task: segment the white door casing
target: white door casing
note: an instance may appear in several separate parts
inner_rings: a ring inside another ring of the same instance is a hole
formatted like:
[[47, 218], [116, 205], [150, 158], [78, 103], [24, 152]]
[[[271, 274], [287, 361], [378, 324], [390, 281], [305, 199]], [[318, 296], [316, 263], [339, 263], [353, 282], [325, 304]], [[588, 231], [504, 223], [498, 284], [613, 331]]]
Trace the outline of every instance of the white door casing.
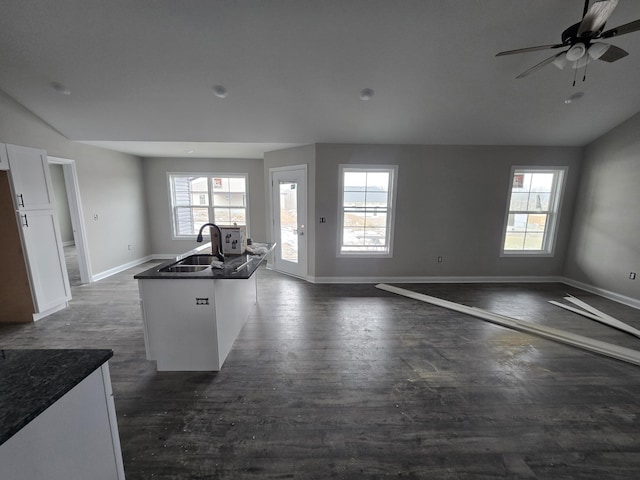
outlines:
[[270, 169], [271, 193], [271, 218], [273, 230], [273, 238], [275, 242], [273, 270], [303, 278], [308, 276], [307, 261], [307, 165], [302, 165]]

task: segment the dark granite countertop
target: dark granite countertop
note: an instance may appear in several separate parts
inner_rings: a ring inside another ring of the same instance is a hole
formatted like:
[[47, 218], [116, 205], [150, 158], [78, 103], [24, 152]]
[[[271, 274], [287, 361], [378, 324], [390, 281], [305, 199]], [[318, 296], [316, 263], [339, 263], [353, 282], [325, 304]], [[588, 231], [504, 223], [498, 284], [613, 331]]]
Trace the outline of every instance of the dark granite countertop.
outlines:
[[0, 350], [0, 445], [5, 442], [113, 356], [113, 350], [79, 349], [68, 350], [56, 349], [48, 350]]
[[246, 253], [241, 255], [225, 256], [224, 269], [213, 268], [210, 266], [203, 270], [194, 272], [161, 272], [160, 270], [188, 256], [196, 254], [206, 254], [211, 253], [211, 244], [209, 243], [183, 254], [179, 255], [174, 258], [134, 276], [135, 279], [246, 279], [250, 278], [264, 259], [275, 247], [274, 243], [256, 245], [264, 245], [267, 249], [266, 253], [259, 254], [255, 254]]

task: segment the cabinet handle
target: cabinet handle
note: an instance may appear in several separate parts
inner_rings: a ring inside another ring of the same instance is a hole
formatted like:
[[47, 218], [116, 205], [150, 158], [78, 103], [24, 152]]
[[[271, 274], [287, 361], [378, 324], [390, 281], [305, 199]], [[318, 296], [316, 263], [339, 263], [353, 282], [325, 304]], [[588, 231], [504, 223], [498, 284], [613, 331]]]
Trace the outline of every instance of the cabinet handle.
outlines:
[[25, 206], [24, 203], [23, 194], [18, 194], [17, 197], [19, 197], [19, 206], [23, 207]]
[[28, 227], [29, 226], [28, 224], [27, 215], [25, 214], [20, 216], [23, 218], [23, 225], [24, 227]]

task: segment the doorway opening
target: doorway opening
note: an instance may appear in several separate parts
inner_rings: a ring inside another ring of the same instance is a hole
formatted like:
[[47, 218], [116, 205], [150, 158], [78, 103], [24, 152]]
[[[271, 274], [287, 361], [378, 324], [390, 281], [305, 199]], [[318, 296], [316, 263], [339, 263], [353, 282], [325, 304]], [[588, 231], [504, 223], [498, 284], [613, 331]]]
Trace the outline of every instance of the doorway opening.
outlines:
[[74, 286], [91, 283], [91, 273], [84, 220], [80, 198], [75, 161], [73, 160], [49, 156], [48, 158], [56, 203], [56, 215], [60, 228], [70, 285]]

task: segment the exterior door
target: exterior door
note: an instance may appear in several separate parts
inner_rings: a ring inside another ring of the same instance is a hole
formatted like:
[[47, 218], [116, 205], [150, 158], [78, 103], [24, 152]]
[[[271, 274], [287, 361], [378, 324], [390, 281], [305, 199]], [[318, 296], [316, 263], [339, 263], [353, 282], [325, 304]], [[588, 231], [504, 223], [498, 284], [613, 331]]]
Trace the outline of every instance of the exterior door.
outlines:
[[274, 240], [276, 244], [274, 259], [274, 270], [306, 279], [307, 273], [307, 173], [306, 165], [281, 168], [271, 169], [272, 215]]

